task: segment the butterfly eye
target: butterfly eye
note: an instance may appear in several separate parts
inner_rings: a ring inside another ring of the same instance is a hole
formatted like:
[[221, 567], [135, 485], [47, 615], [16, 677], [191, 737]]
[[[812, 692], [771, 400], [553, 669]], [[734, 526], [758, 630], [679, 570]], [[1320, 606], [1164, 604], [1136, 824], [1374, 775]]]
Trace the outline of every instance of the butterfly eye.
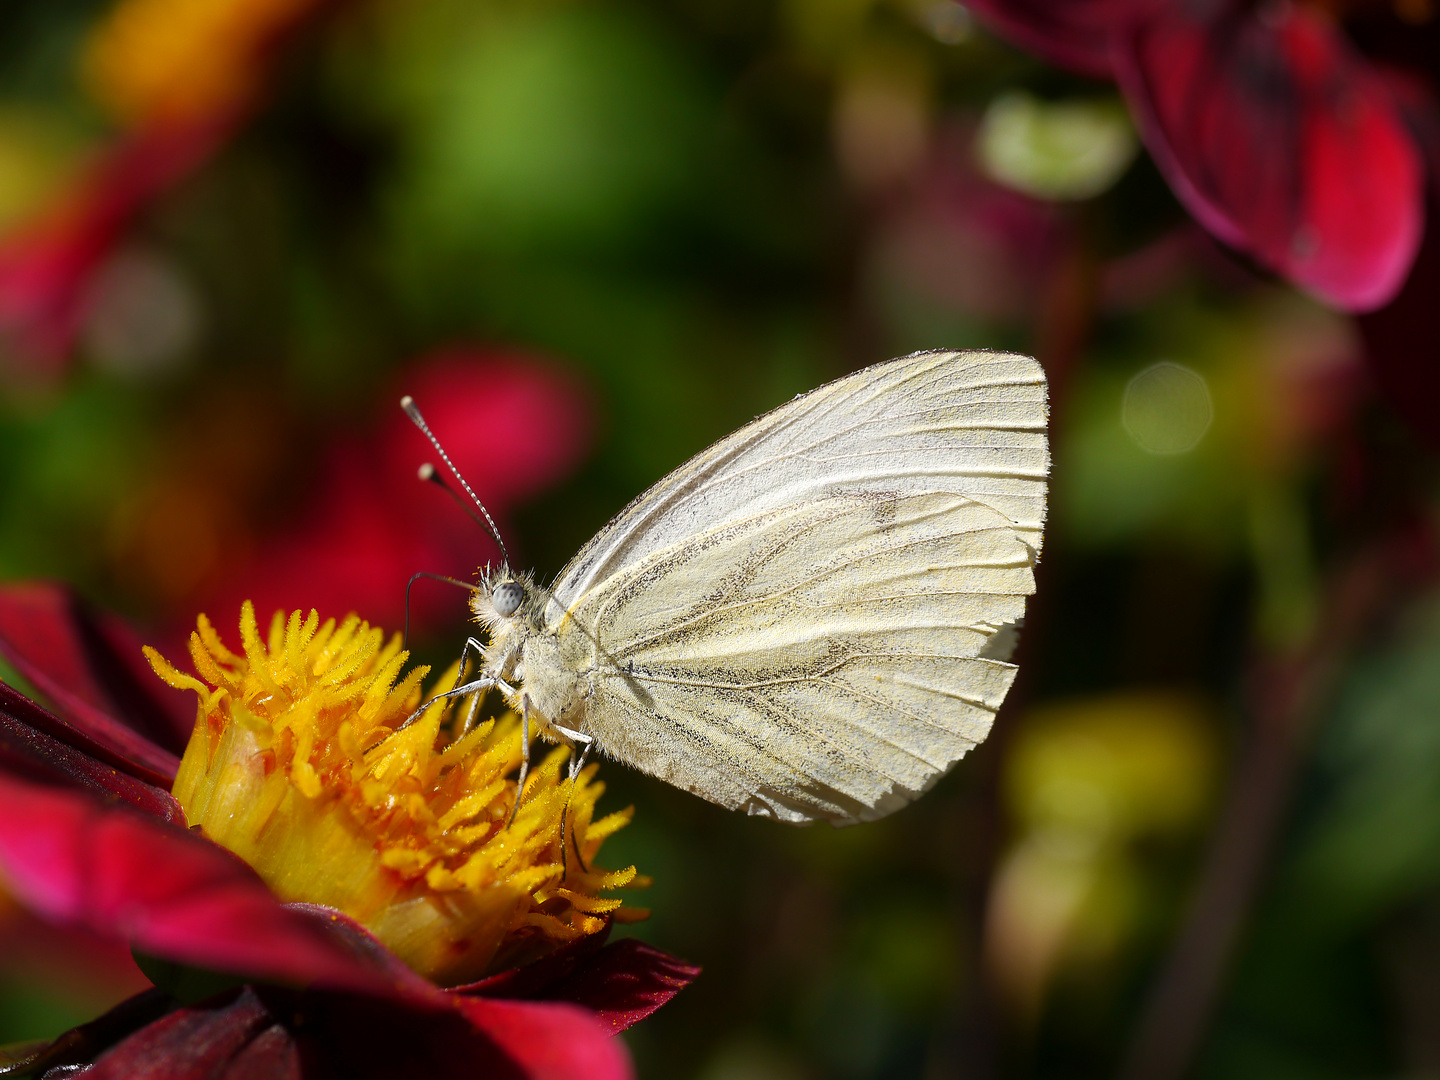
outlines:
[[514, 614], [519, 607], [524, 597], [524, 590], [521, 584], [513, 580], [503, 582], [496, 586], [492, 594], [492, 602], [497, 613], [503, 617], [508, 617]]

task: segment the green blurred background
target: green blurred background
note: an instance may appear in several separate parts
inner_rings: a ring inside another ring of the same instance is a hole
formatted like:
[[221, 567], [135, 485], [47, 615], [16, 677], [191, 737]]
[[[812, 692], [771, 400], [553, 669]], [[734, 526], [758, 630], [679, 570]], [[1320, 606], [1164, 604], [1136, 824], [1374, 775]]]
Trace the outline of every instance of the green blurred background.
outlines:
[[[864, 365], [925, 347], [1006, 348], [1037, 354], [1052, 379], [1054, 491], [1044, 559], [1020, 654], [1021, 676], [990, 740], [917, 804], [875, 825], [797, 830], [740, 818], [611, 764], [608, 805], [638, 807], [604, 858], [654, 875], [651, 920], [628, 931], [705, 967], [698, 983], [626, 1036], [643, 1078], [1079, 1077], [1144, 1072], [1148, 1040], [1181, 1047], [1182, 1073], [1233, 1078], [1428, 1076], [1440, 1071], [1440, 603], [1428, 587], [1435, 458], [1373, 395], [1354, 323], [1239, 264], [1190, 224], [1141, 148], [1114, 89], [1061, 74], [988, 36], [954, 0], [224, 0], [3, 0], [0, 9], [0, 232], [29, 258], [9, 280], [57, 290], [59, 346], [10, 341], [0, 364], [0, 578], [63, 578], [168, 643], [204, 608], [224, 627], [242, 594], [280, 595], [324, 562], [366, 616], [392, 624], [410, 570], [465, 572], [494, 554], [481, 534], [466, 530], [458, 565], [411, 565], [405, 534], [460, 515], [419, 483], [394, 496], [374, 476], [411, 474], [424, 449], [388, 438], [396, 397], [441, 357], [478, 380], [469, 440], [520, 463], [478, 486], [500, 492], [513, 551], [547, 578], [624, 502], [697, 450], [790, 395]], [[59, 1032], [124, 994], [137, 976], [124, 964], [0, 905], [0, 1043]], [[150, 131], [183, 142], [196, 124], [213, 132], [204, 153], [103, 220], [86, 176], [134, 177], [105, 157]], [[422, 657], [447, 660], [464, 630], [459, 597], [439, 596], [416, 628]], [[496, 363], [559, 381], [496, 415], [483, 387]], [[375, 497], [346, 502], [335, 491], [345, 476]]]

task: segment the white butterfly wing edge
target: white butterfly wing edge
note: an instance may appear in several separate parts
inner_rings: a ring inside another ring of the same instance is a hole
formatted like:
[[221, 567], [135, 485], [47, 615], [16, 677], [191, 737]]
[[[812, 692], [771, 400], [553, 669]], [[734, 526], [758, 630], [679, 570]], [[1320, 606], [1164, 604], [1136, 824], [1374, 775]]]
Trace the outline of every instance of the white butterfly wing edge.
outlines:
[[839, 824], [881, 817], [922, 793], [984, 736], [1015, 675], [1005, 656], [1035, 580], [1049, 465], [1045, 379], [1036, 361], [1012, 353], [936, 352], [908, 356], [855, 373], [788, 402], [704, 451], [636, 499], [577, 555], [555, 585], [552, 623], [572, 664], [593, 668], [584, 726], [604, 752], [722, 805], [795, 823], [824, 820]]

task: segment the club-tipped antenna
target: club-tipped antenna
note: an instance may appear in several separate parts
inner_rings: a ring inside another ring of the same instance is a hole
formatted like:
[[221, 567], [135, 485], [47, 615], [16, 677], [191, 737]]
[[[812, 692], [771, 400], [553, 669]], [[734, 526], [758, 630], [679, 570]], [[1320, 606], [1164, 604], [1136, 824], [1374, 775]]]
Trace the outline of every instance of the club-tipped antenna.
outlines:
[[432, 463], [425, 462], [417, 469], [417, 475], [420, 480], [437, 486], [449, 496], [463, 512], [480, 526], [484, 531], [490, 532], [490, 527], [486, 520], [451, 486], [440, 475]]
[[[430, 441], [445, 464], [483, 517], [483, 523], [498, 545], [504, 562], [508, 565], [508, 553], [497, 527], [488, 511], [453, 463], [437, 438], [429, 428], [411, 397], [407, 395], [401, 399], [401, 406], [411, 420]], [[422, 479], [425, 472], [422, 467]], [[441, 486], [446, 487], [442, 481]]]

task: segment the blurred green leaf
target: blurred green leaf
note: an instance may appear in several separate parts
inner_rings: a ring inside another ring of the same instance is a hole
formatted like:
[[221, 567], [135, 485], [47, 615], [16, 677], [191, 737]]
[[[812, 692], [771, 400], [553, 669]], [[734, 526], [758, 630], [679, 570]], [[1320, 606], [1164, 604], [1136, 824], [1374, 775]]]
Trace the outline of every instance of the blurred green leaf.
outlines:
[[394, 77], [423, 81], [424, 91], [399, 95], [422, 103], [407, 125], [411, 144], [403, 179], [394, 196], [401, 228], [413, 242], [451, 250], [471, 246], [490, 251], [609, 249], [634, 242], [637, 229], [656, 227], [695, 180], [706, 117], [704, 93], [678, 45], [620, 8], [569, 6], [506, 14], [477, 24], [423, 56], [424, 72], [400, 68]]

